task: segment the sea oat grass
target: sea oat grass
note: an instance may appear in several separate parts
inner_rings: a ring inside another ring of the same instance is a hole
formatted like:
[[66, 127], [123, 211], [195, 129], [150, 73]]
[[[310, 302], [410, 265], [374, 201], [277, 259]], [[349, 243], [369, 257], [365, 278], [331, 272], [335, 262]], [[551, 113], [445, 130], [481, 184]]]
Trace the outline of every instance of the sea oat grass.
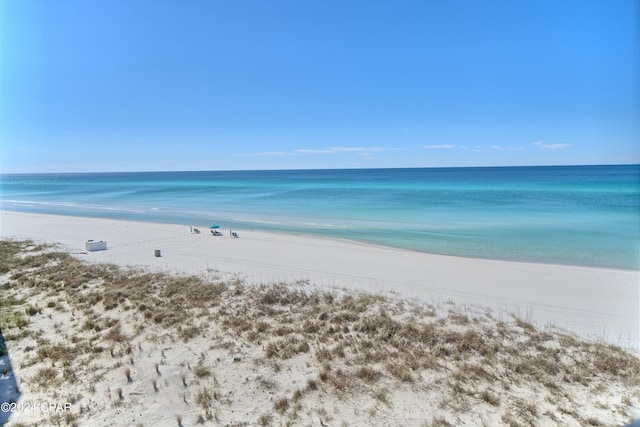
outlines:
[[379, 371], [371, 367], [367, 366], [362, 366], [356, 371], [355, 376], [367, 383], [372, 383], [378, 380], [382, 375]]
[[206, 377], [211, 375], [211, 369], [203, 364], [199, 364], [194, 368], [193, 372], [196, 377], [201, 378]]
[[282, 414], [288, 410], [290, 405], [288, 399], [284, 397], [277, 399], [274, 403], [274, 409], [278, 412]]
[[59, 380], [58, 375], [56, 370], [52, 368], [40, 368], [37, 372], [31, 381], [42, 389], [46, 390], [50, 389], [58, 384]]
[[208, 410], [211, 406], [213, 401], [213, 397], [211, 393], [206, 389], [201, 389], [195, 396], [195, 400], [196, 404], [203, 408], [204, 410]]

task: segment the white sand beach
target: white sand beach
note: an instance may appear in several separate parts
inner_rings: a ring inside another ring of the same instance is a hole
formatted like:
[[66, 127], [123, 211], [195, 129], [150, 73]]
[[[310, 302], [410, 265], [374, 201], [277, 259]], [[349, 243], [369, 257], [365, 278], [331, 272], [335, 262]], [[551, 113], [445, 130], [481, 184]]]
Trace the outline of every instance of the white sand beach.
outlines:
[[[242, 278], [250, 284], [305, 281], [321, 289], [357, 289], [377, 293], [393, 293], [405, 298], [437, 303], [450, 302], [492, 308], [498, 313], [512, 313], [542, 328], [553, 325], [584, 338], [603, 341], [637, 351], [639, 347], [640, 323], [640, 275], [634, 271], [476, 259], [428, 254], [326, 238], [248, 230], [235, 230], [241, 238], [231, 238], [228, 229], [221, 229], [223, 236], [213, 237], [205, 224], [190, 224], [178, 225], [20, 213], [4, 211], [0, 215], [0, 234], [1, 238], [32, 239], [38, 242], [58, 243], [84, 260], [91, 262], [143, 267], [155, 271], [201, 274], [210, 271]], [[107, 251], [87, 252], [84, 243], [89, 240], [106, 240], [108, 247]], [[191, 226], [200, 227], [200, 234], [191, 233]], [[161, 250], [161, 257], [154, 257], [155, 250]]]
[[[637, 356], [600, 343], [604, 341], [638, 350], [638, 272], [496, 261], [432, 255], [325, 238], [241, 230], [237, 239], [230, 237], [228, 228], [215, 238], [201, 223], [199, 235], [188, 226], [4, 212], [0, 213], [0, 238], [17, 240], [4, 243], [0, 323], [4, 343], [0, 350], [0, 422], [8, 426], [39, 425], [145, 426], [244, 425], [367, 426], [537, 425], [546, 426], [621, 425], [640, 415], [640, 366]], [[107, 241], [107, 250], [87, 252], [86, 240]], [[39, 249], [23, 240], [60, 245], [61, 250]], [[122, 270], [79, 262], [75, 259], [135, 268]], [[550, 324], [590, 340], [591, 344], [556, 331]], [[12, 256], [16, 246], [27, 252]]]

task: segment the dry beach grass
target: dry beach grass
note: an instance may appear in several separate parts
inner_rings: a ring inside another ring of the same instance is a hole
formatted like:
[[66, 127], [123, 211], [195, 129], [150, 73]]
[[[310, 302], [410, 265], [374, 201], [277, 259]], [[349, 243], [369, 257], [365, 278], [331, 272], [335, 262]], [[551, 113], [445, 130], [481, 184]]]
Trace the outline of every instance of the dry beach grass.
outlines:
[[524, 319], [499, 315], [487, 309], [444, 303], [433, 305], [355, 291], [317, 291], [304, 282], [248, 286], [240, 280], [164, 274], [102, 264], [87, 264], [53, 246], [6, 239], [0, 244], [0, 326], [4, 340], [3, 361], [10, 358], [12, 370], [5, 365], [2, 379], [16, 383], [6, 396], [15, 401], [70, 402], [71, 411], [25, 412], [12, 414], [7, 425], [374, 425], [438, 426], [459, 425], [622, 425], [636, 415], [640, 398], [640, 359], [618, 347], [586, 341], [554, 330], [539, 330]]

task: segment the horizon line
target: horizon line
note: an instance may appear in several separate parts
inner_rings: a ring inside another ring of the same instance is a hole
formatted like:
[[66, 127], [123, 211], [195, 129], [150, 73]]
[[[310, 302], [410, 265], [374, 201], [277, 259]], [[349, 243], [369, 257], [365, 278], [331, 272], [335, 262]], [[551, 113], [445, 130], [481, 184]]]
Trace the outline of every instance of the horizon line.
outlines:
[[640, 166], [640, 162], [635, 163], [596, 163], [574, 164], [525, 165], [502, 165], [480, 166], [421, 166], [399, 167], [392, 167], [332, 168], [291, 168], [269, 169], [202, 169], [180, 170], [160, 170], [98, 171], [78, 171], [72, 172], [68, 171], [48, 172], [4, 172], [0, 171], [0, 175], [60, 175], [83, 174], [102, 174], [125, 173], [173, 173], [196, 172], [255, 172], [259, 171], [266, 172], [291, 171], [325, 171], [370, 170], [429, 169], [469, 169], [492, 168], [507, 168], [570, 167], [603, 166]]

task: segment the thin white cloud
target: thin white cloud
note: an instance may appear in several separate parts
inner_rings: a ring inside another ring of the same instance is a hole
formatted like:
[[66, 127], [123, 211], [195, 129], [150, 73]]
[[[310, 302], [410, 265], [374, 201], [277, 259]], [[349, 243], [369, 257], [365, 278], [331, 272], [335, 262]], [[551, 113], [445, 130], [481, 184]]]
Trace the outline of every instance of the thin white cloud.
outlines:
[[449, 144], [435, 144], [433, 145], [427, 145], [423, 146], [423, 148], [428, 149], [451, 149], [455, 148], [455, 145]]
[[301, 154], [335, 154], [336, 152], [329, 149], [297, 149], [293, 151]]
[[549, 151], [553, 151], [562, 150], [568, 148], [571, 144], [566, 143], [546, 144], [542, 141], [537, 141], [532, 143], [532, 145], [536, 145], [539, 149]]

